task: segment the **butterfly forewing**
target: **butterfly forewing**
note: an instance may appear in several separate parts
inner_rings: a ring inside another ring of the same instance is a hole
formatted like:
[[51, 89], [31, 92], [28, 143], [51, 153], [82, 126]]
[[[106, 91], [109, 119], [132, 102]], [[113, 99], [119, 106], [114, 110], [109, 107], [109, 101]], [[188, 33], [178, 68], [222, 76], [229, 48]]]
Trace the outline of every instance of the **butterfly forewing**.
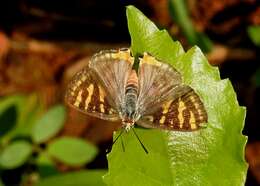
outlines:
[[116, 109], [111, 107], [109, 103], [112, 98], [107, 95], [104, 89], [102, 84], [97, 76], [93, 70], [88, 67], [86, 67], [75, 75], [69, 84], [67, 90], [65, 97], [65, 101], [71, 106], [84, 113], [91, 116], [97, 117], [102, 119], [114, 121], [119, 120], [119, 117]]
[[181, 75], [174, 69], [170, 65], [160, 62], [153, 57], [145, 53], [143, 58], [140, 61], [139, 69], [138, 73], [139, 81], [139, 93], [138, 97], [137, 106], [141, 115], [145, 115], [153, 113], [157, 111], [165, 101], [170, 100], [177, 98], [190, 91], [190, 88], [181, 84]]
[[103, 51], [93, 56], [93, 57], [90, 62], [90, 68], [93, 69], [99, 78], [104, 88], [107, 93], [111, 98], [110, 105], [120, 111], [121, 108], [125, 100], [125, 92], [127, 81], [128, 78], [131, 72], [132, 66], [134, 62], [134, 58], [130, 55], [130, 50], [128, 49], [122, 49], [118, 51], [116, 50]]

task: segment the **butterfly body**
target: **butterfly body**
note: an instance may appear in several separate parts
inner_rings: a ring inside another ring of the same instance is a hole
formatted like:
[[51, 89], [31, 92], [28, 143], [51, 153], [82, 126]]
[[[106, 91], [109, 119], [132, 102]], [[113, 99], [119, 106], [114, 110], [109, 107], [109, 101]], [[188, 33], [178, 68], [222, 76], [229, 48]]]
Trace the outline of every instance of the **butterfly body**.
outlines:
[[192, 131], [200, 129], [204, 126], [208, 119], [206, 110], [202, 101], [198, 94], [190, 87], [182, 83], [181, 74], [171, 66], [158, 60], [152, 56], [146, 53], [140, 59], [138, 71], [133, 70], [134, 59], [131, 55], [129, 49], [114, 50], [102, 51], [94, 55], [86, 67], [75, 75], [68, 87], [65, 99], [69, 105], [88, 115], [111, 121], [121, 121], [124, 129], [128, 131], [133, 127], [135, 123], [143, 127], [150, 128], [155, 128], [179, 131]]
[[136, 121], [140, 118], [140, 113], [139, 115], [137, 106], [138, 92], [138, 78], [135, 70], [132, 70], [129, 77], [127, 81], [125, 93], [125, 102], [124, 100], [125, 105], [122, 105], [121, 110], [123, 110], [119, 113], [122, 120], [123, 127], [124, 127], [126, 131], [129, 131]]

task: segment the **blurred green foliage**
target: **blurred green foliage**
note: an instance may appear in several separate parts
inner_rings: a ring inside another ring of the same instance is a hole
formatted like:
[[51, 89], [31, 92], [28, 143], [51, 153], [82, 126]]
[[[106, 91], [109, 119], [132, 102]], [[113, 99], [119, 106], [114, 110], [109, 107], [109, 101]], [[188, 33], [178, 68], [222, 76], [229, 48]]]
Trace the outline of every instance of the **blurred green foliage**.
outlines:
[[98, 150], [95, 146], [89, 143], [88, 143], [84, 140], [76, 138], [66, 137], [62, 137], [57, 139], [50, 143], [48, 147], [47, 152], [49, 155], [66, 164], [73, 166], [79, 166], [87, 163], [92, 161], [93, 159], [97, 154]]
[[16, 117], [17, 113], [16, 108], [14, 105], [10, 105], [7, 109], [2, 112], [0, 116], [0, 137], [7, 133], [15, 126], [16, 122]]
[[12, 134], [13, 133], [18, 133], [17, 130], [18, 126], [23, 125], [21, 124], [22, 122], [20, 121], [24, 120], [21, 110], [23, 105], [26, 101], [24, 100], [27, 99], [23, 96], [17, 96], [19, 95], [15, 96], [12, 96], [5, 98], [0, 99], [0, 127], [1, 131], [0, 133], [0, 137], [2, 141], [7, 140]]
[[[24, 165], [32, 165], [36, 167], [34, 171], [40, 179], [35, 181], [42, 185], [55, 185], [60, 182], [61, 184], [67, 182], [76, 183], [72, 185], [101, 185], [102, 181], [101, 177], [104, 173], [104, 170], [88, 170], [81, 172], [75, 172], [71, 174], [62, 175], [56, 168], [56, 163], [60, 162], [73, 167], [81, 167], [92, 161], [94, 159], [98, 152], [97, 148], [93, 145], [82, 139], [70, 137], [56, 137], [63, 127], [66, 117], [66, 111], [63, 105], [56, 105], [51, 108], [45, 113], [37, 98], [35, 94], [28, 96], [17, 95], [5, 97], [0, 100], [0, 177], [6, 171], [24, 167]], [[26, 180], [26, 176], [30, 176], [30, 173], [25, 170], [20, 177], [23, 177], [22, 181]], [[11, 183], [14, 184], [21, 184], [19, 183]]]
[[11, 169], [16, 168], [20, 166], [25, 163], [32, 153], [32, 147], [30, 143], [26, 141], [22, 140], [18, 140], [20, 141], [14, 141], [14, 142], [7, 145], [2, 152], [0, 156], [0, 166], [5, 169]]
[[65, 119], [65, 110], [63, 106], [61, 105], [57, 105], [51, 109], [38, 120], [35, 124], [32, 129], [32, 138], [35, 143], [41, 143], [45, 142], [49, 139], [53, 137], [60, 131], [63, 126]]
[[56, 176], [52, 176], [48, 178], [44, 179], [37, 184], [36, 186], [60, 186], [58, 185], [67, 186], [65, 185], [74, 186], [101, 186], [105, 185], [102, 180], [102, 176], [104, 175], [106, 171], [104, 170], [94, 170], [92, 171], [80, 171], [72, 173], [67, 173], [62, 175]]
[[260, 68], [258, 68], [255, 73], [254, 78], [254, 82], [256, 86], [256, 87], [260, 87]]
[[39, 174], [41, 178], [44, 178], [50, 176], [58, 175], [59, 173], [55, 165], [55, 162], [50, 158], [52, 157], [49, 157], [47, 153], [40, 153], [38, 157], [35, 159], [37, 160], [35, 160], [38, 167]]
[[260, 26], [249, 26], [247, 30], [248, 32], [248, 34], [250, 38], [256, 46], [260, 47]]
[[186, 1], [182, 0], [169, 0], [169, 6], [170, 14], [172, 18], [178, 25], [181, 29], [184, 35], [191, 46], [196, 45], [197, 45], [205, 52], [209, 52], [212, 50], [213, 44], [212, 42], [207, 35], [201, 32], [197, 32], [194, 27], [190, 18], [187, 10]]
[[[254, 25], [247, 27], [247, 32], [249, 37], [254, 44], [258, 47], [260, 47], [260, 26]], [[258, 68], [255, 73], [253, 77], [253, 83], [254, 83], [256, 87], [260, 87], [260, 68]]]
[[[201, 97], [208, 113], [208, 125], [206, 129], [202, 129], [194, 132], [177, 132], [171, 131], [136, 129], [136, 131], [149, 152], [148, 154], [145, 153], [132, 131], [121, 136], [125, 144], [125, 153], [120, 143], [116, 143], [108, 156], [109, 168], [108, 174], [103, 178], [108, 185], [114, 186], [127, 185], [147, 185], [151, 186], [166, 185], [180, 185], [184, 186], [197, 185], [244, 185], [247, 171], [247, 164], [244, 158], [244, 151], [247, 138], [242, 133], [246, 111], [244, 107], [239, 106], [237, 100], [236, 95], [229, 80], [221, 80], [218, 69], [209, 65], [207, 60], [198, 47], [194, 47], [185, 53], [182, 47], [178, 42], [174, 42], [165, 30], [160, 30], [136, 8], [128, 5], [127, 10], [128, 26], [131, 37], [131, 49], [135, 57], [144, 52], [148, 52], [162, 61], [167, 62], [178, 70], [183, 76], [184, 82], [192, 87]], [[120, 133], [118, 131], [114, 138]]]

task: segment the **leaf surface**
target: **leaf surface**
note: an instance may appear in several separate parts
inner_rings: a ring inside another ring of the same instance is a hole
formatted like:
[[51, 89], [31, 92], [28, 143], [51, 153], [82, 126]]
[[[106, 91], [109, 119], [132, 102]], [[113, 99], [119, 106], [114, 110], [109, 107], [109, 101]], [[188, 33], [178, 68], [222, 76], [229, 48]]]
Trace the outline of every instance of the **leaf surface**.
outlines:
[[65, 121], [65, 110], [64, 106], [60, 105], [57, 105], [52, 108], [40, 118], [37, 122], [33, 127], [32, 132], [32, 137], [35, 143], [40, 143], [44, 142], [55, 136], [61, 129], [62, 128]]
[[60, 185], [69, 186], [103, 186], [105, 185], [102, 180], [102, 176], [104, 175], [106, 171], [104, 170], [90, 170], [88, 171], [81, 171], [59, 175], [53, 176], [40, 180], [40, 182], [35, 186], [56, 186]]
[[4, 168], [5, 169], [13, 169], [18, 167], [25, 163], [32, 153], [32, 148], [31, 144], [26, 141], [25, 141], [19, 140], [21, 141], [16, 141], [12, 143], [5, 147], [0, 155], [0, 166]]
[[53, 157], [62, 162], [72, 166], [78, 166], [83, 165], [93, 160], [94, 158], [97, 154], [97, 148], [93, 145], [89, 143], [82, 139], [69, 137], [61, 137], [49, 144], [47, 151], [49, 155]]
[[205, 106], [208, 113], [208, 121], [207, 128], [194, 132], [180, 132], [140, 129], [136, 129], [139, 136], [150, 153], [146, 154], [137, 140], [132, 131], [123, 135], [122, 138], [126, 149], [124, 153], [120, 142], [114, 145], [112, 151], [108, 155], [109, 171], [104, 178], [105, 182], [109, 185], [117, 186], [122, 185], [132, 185], [139, 186], [143, 185], [156, 186], [160, 185], [164, 186], [173, 185], [183, 186], [198, 185], [244, 185], [248, 166], [244, 158], [244, 150], [247, 139], [242, 133], [246, 111], [245, 107], [240, 107], [231, 83], [228, 79], [221, 80], [218, 69], [209, 65], [207, 60], [199, 48], [195, 46], [185, 53], [179, 43], [172, 40], [166, 31], [158, 30], [153, 23], [142, 14], [139, 10], [132, 6], [127, 6], [127, 13], [128, 25], [132, 42], [131, 49], [135, 56], [144, 52], [148, 52], [159, 59], [171, 65], [175, 68], [182, 74], [184, 83], [191, 86], [198, 94], [201, 98]]
[[252, 41], [253, 41], [255, 45], [260, 46], [260, 33], [259, 35], [260, 31], [260, 26], [249, 26], [247, 30], [249, 36]]

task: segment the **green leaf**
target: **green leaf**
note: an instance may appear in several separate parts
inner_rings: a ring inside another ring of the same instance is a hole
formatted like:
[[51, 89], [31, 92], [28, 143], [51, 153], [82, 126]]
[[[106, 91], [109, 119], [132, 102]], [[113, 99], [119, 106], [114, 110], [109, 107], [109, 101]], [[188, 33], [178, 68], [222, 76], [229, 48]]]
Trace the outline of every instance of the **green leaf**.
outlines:
[[12, 129], [14, 128], [16, 123], [17, 113], [15, 105], [10, 105], [12, 106], [9, 106], [6, 110], [1, 113], [0, 114], [0, 137], [6, 134]]
[[32, 130], [32, 137], [35, 143], [40, 143], [44, 142], [55, 136], [61, 129], [62, 128], [65, 121], [65, 110], [64, 106], [60, 105], [57, 105], [51, 109], [40, 119], [39, 119], [35, 125]]
[[4, 97], [0, 99], [0, 113], [4, 112], [7, 108], [13, 105], [21, 105], [23, 102], [24, 98], [23, 96], [15, 95], [14, 96], [10, 96]]
[[6, 147], [3, 151], [0, 156], [0, 166], [4, 168], [5, 169], [13, 169], [18, 167], [24, 164], [30, 156], [32, 153], [32, 148], [31, 144], [25, 141], [15, 141]]
[[43, 112], [44, 111], [43, 106], [43, 105], [39, 103], [39, 99], [37, 95], [37, 94], [34, 93], [26, 97], [26, 99], [24, 99], [24, 102], [21, 109], [19, 118], [18, 119], [17, 127], [14, 132], [13, 130], [12, 136], [19, 135], [26, 136], [30, 136], [31, 134], [32, 128]]
[[[121, 145], [118, 141], [113, 147], [112, 152], [108, 154], [109, 171], [105, 178], [105, 182], [109, 185], [117, 186], [122, 185], [147, 185], [151, 186], [156, 185], [177, 185], [181, 186], [200, 185], [244, 185], [246, 176], [247, 166], [244, 157], [244, 150], [247, 138], [241, 134], [244, 123], [246, 109], [238, 105], [236, 95], [229, 80], [221, 80], [218, 69], [209, 65], [207, 60], [198, 47], [194, 47], [187, 52], [177, 55], [170, 51], [168, 47], [160, 45], [160, 37], [153, 37], [162, 32], [154, 28], [154, 24], [149, 20], [138, 10], [132, 6], [127, 6], [127, 12], [128, 24], [132, 41], [135, 42], [131, 49], [136, 53], [140, 53], [147, 51], [161, 60], [170, 64], [178, 70], [182, 75], [185, 83], [191, 86], [201, 97], [208, 113], [209, 122], [207, 128], [192, 132], [178, 132], [157, 130], [135, 129], [149, 153], [145, 153], [132, 131], [123, 135], [123, 139], [125, 147], [124, 153]], [[165, 42], [178, 46], [169, 37]], [[138, 47], [138, 41], [142, 42]], [[152, 27], [152, 31], [148, 31]]]
[[0, 126], [0, 138], [5, 138], [16, 129], [22, 108], [21, 110], [21, 106], [23, 105], [25, 98], [24, 96], [14, 95], [16, 96], [10, 96], [4, 97], [0, 99], [0, 113], [1, 117]]
[[0, 178], [0, 186], [4, 186], [3, 182], [2, 182]]
[[93, 145], [89, 143], [82, 139], [69, 137], [64, 137], [57, 139], [50, 144], [49, 145], [47, 151], [49, 155], [53, 157], [62, 162], [72, 166], [78, 166], [83, 165], [93, 160], [97, 154], [97, 148]]
[[91, 170], [87, 171], [80, 171], [71, 173], [67, 173], [62, 175], [53, 176], [40, 180], [40, 182], [35, 186], [56, 186], [60, 185], [67, 186], [101, 186], [105, 185], [102, 180], [102, 176], [107, 172], [104, 170]]
[[[5, 97], [0, 100], [0, 114], [4, 112], [5, 110], [11, 106], [14, 106], [16, 111], [16, 121], [13, 127], [12, 128], [10, 124], [10, 131], [9, 129], [7, 134], [6, 132], [5, 134], [1, 140], [7, 142], [11, 139], [16, 136], [27, 136], [30, 134], [31, 130], [32, 127], [35, 122], [36, 118], [38, 117], [38, 113], [43, 109], [39, 106], [38, 99], [35, 93], [31, 95], [27, 96], [18, 95], [10, 96]], [[10, 119], [11, 121], [11, 117], [7, 117]]]
[[255, 45], [260, 46], [260, 33], [259, 35], [260, 31], [260, 26], [249, 26], [247, 30], [250, 38], [254, 43]]
[[45, 152], [41, 152], [37, 158], [36, 161], [38, 169], [38, 171], [40, 175], [41, 178], [46, 177], [53, 175], [54, 175], [58, 174], [58, 169], [57, 171], [56, 166], [54, 162], [54, 161], [51, 160]]
[[[153, 54], [158, 52], [154, 46], [160, 47], [165, 49], [160, 54], [167, 58], [171, 56], [176, 58], [177, 57], [184, 53], [184, 51], [180, 43], [178, 42], [173, 42], [171, 38], [171, 37], [166, 30], [164, 30], [158, 31], [158, 30], [155, 25], [151, 21], [147, 22], [146, 19], [141, 12], [128, 11], [127, 15], [128, 17], [128, 25], [129, 31], [131, 34], [131, 50], [135, 57], [136, 56], [145, 52], [153, 53]], [[140, 24], [144, 24], [141, 27]], [[141, 35], [142, 37], [139, 36]]]

